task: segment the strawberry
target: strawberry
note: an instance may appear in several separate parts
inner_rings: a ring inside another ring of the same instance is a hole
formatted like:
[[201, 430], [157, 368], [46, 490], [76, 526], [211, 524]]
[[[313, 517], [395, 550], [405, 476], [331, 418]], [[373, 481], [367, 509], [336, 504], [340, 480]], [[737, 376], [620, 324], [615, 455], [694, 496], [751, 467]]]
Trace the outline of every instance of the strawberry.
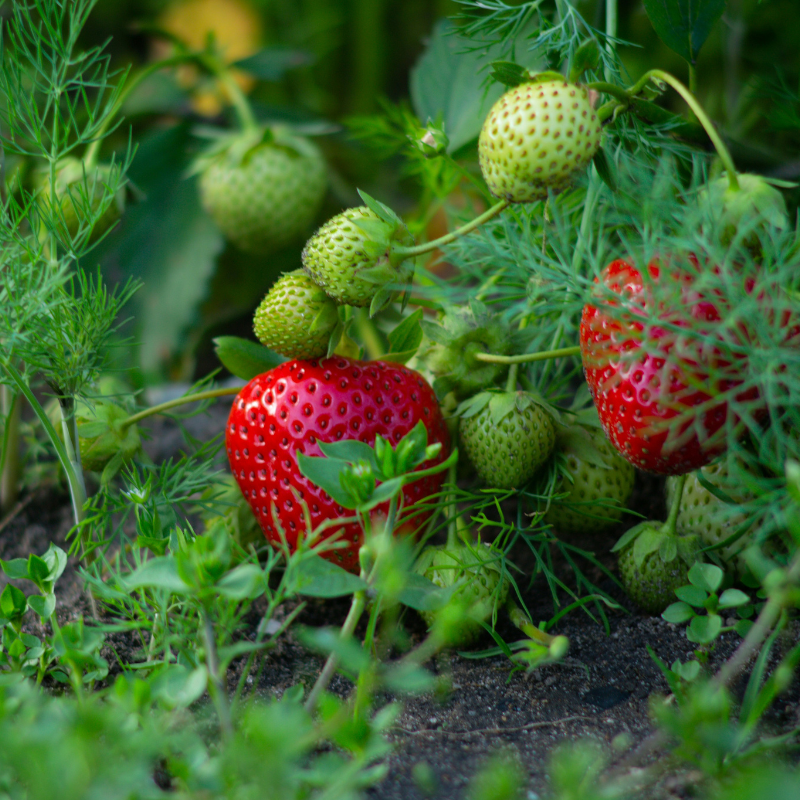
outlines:
[[409, 283], [413, 275], [413, 261], [393, 258], [394, 246], [412, 246], [414, 241], [404, 224], [390, 209], [362, 194], [368, 205], [348, 209], [326, 222], [307, 243], [302, 254], [303, 269], [337, 303], [360, 307], [371, 306], [372, 313], [390, 299], [392, 289]]
[[311, 224], [319, 208], [327, 186], [326, 164], [318, 148], [309, 140], [278, 128], [222, 138], [211, 150], [199, 159], [195, 168], [200, 174], [200, 193], [203, 206], [227, 238], [244, 251], [265, 254], [281, 248], [303, 234]]
[[254, 332], [261, 343], [276, 352], [289, 358], [309, 359], [323, 356], [327, 353], [331, 335], [338, 325], [339, 319], [336, 304], [300, 269], [281, 276], [264, 298], [254, 314]]
[[499, 318], [491, 316], [483, 304], [473, 300], [468, 307], [450, 307], [445, 310], [438, 323], [423, 321], [422, 326], [426, 337], [418, 352], [427, 367], [436, 378], [435, 388], [440, 396], [452, 391], [456, 399], [462, 400], [494, 385], [503, 378], [508, 369], [507, 365], [478, 361], [475, 356], [479, 351], [502, 355], [508, 354], [512, 347], [513, 337], [507, 326]]
[[600, 145], [601, 127], [586, 88], [559, 78], [553, 79], [553, 73], [543, 73], [540, 80], [523, 83], [506, 91], [493, 106], [483, 125], [479, 139], [479, 157], [482, 174], [492, 194], [516, 202], [527, 202], [547, 198], [549, 191], [559, 192], [569, 185], [578, 171], [583, 169], [593, 158]]
[[[450, 545], [425, 547], [415, 565], [415, 571], [424, 576], [441, 588], [449, 588], [458, 583], [462, 584], [452, 597], [450, 602], [460, 605], [462, 613], [454, 615], [457, 621], [447, 633], [448, 643], [457, 646], [468, 646], [478, 637], [483, 629], [481, 623], [489, 621], [494, 615], [497, 608], [502, 607], [507, 598], [511, 583], [503, 575], [500, 563], [500, 554], [481, 542], [476, 545], [457, 543]], [[422, 611], [421, 615], [430, 627], [434, 625], [440, 612]]]
[[[677, 517], [677, 527], [681, 532], [695, 534], [701, 537], [704, 546], [716, 545], [733, 535], [748, 520], [744, 513], [726, 513], [726, 508], [731, 508], [699, 482], [698, 471], [687, 475], [681, 500], [680, 510]], [[728, 475], [727, 465], [722, 461], [704, 467], [699, 471], [710, 484], [716, 485], [736, 502], [742, 502], [752, 498], [753, 494], [744, 487], [732, 491], [727, 481]], [[747, 533], [728, 546], [715, 551], [724, 562], [733, 566], [738, 566], [738, 555], [750, 544], [750, 537]], [[667, 503], [671, 505], [676, 489], [676, 478], [668, 478], [666, 484]], [[748, 472], [753, 472], [743, 467]]]
[[528, 482], [552, 452], [555, 440], [555, 428], [552, 416], [540, 401], [527, 392], [506, 392], [496, 393], [484, 392], [466, 401], [460, 407], [459, 435], [465, 452], [481, 480], [488, 486], [504, 490], [521, 487]]
[[[442, 443], [441, 453], [428, 467], [449, 457], [449, 434], [432, 389], [418, 374], [398, 364], [379, 361], [365, 362], [336, 357], [322, 360], [292, 360], [252, 379], [235, 398], [226, 429], [227, 452], [234, 476], [257, 517], [268, 540], [279, 546], [284, 535], [291, 552], [296, 548], [298, 539], [326, 521], [349, 515], [342, 507], [300, 473], [295, 455], [300, 452], [310, 456], [323, 455], [319, 445], [354, 438], [372, 445], [378, 434], [395, 444], [421, 420], [427, 428], [429, 444]], [[354, 522], [325, 530], [325, 539], [335, 534], [347, 546], [326, 551], [324, 556], [355, 572], [359, 571], [358, 550], [362, 540], [361, 528]], [[402, 490], [405, 507], [438, 492], [444, 479], [443, 472], [407, 484]], [[417, 515], [412, 518], [400, 516], [402, 530], [410, 532], [422, 527], [429, 515]], [[386, 503], [372, 512], [386, 515]], [[306, 510], [311, 528], [306, 524]]]
[[554, 494], [566, 494], [565, 498], [553, 500], [543, 518], [544, 522], [565, 533], [597, 532], [613, 526], [619, 521], [633, 490], [635, 474], [635, 468], [617, 453], [598, 427], [580, 424], [574, 424], [557, 434], [556, 451], [564, 462], [563, 467], [565, 473], [554, 490]]
[[[697, 199], [702, 209], [706, 205], [720, 225], [720, 238], [723, 244], [730, 244], [739, 234], [741, 242], [757, 258], [761, 250], [761, 240], [768, 228], [783, 229], [790, 225], [785, 201], [780, 191], [773, 185], [771, 180], [752, 174], [740, 174], [736, 176], [740, 188], [732, 189], [726, 174], [711, 181], [698, 192]], [[776, 185], [786, 185], [779, 180]]]
[[[665, 277], [657, 259], [649, 263], [647, 279], [632, 264], [618, 259], [607, 266], [600, 277], [604, 292], [597, 295], [605, 307], [591, 303], [584, 306], [580, 329], [580, 343], [585, 376], [607, 437], [622, 455], [640, 469], [660, 474], [686, 474], [708, 463], [726, 448], [725, 432], [740, 422], [729, 409], [724, 394], [736, 390], [742, 379], [735, 365], [721, 357], [718, 344], [724, 344], [719, 309], [691, 287], [698, 274], [696, 259], [690, 259], [692, 266]], [[741, 401], [752, 400], [758, 394], [749, 390], [735, 397]], [[664, 324], [646, 325], [648, 315]], [[679, 330], [691, 327], [696, 336], [685, 335]], [[617, 308], [623, 299], [626, 310]]]
[[[82, 226], [87, 225], [93, 217], [99, 215], [91, 229], [88, 242], [95, 243], [119, 221], [125, 208], [126, 192], [119, 165], [99, 165], [89, 168], [81, 161], [70, 157], [59, 162], [56, 178], [56, 194], [60, 201], [60, 207], [51, 209], [57, 219], [62, 224], [70, 240], [74, 240], [81, 231]], [[40, 175], [39, 179], [45, 198], [50, 201], [49, 173]]]
[[653, 615], [661, 614], [667, 606], [676, 601], [675, 590], [688, 583], [689, 564], [678, 556], [669, 561], [664, 561], [658, 551], [649, 552], [638, 564], [635, 557], [633, 544], [620, 551], [618, 564], [621, 581], [627, 593], [641, 609]]

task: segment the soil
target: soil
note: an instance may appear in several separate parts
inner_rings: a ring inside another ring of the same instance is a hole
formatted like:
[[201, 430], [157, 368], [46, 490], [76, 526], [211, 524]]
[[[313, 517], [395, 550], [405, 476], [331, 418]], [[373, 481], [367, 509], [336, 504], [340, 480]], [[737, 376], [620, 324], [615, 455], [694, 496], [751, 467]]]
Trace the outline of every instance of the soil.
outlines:
[[[649, 712], [650, 697], [669, 694], [667, 684], [647, 650], [648, 645], [666, 664], [693, 657], [693, 647], [680, 627], [638, 612], [612, 580], [595, 568], [586, 573], [624, 608], [608, 612], [609, 631], [578, 609], [560, 620], [553, 632], [566, 635], [570, 641], [569, 655], [562, 663], [528, 672], [515, 671], [504, 655], [473, 660], [453, 652], [441, 654], [426, 666], [443, 679], [437, 693], [402, 699], [402, 710], [389, 737], [394, 746], [385, 780], [368, 791], [370, 797], [382, 800], [425, 800], [463, 797], [469, 780], [496, 750], [502, 749], [516, 759], [529, 778], [527, 800], [545, 796], [550, 753], [560, 744], [587, 737], [606, 746], [610, 754], [643, 741], [653, 729]], [[66, 536], [73, 521], [66, 495], [51, 488], [23, 497], [14, 512], [0, 523], [0, 558], [6, 560], [44, 552], [52, 541], [67, 550]], [[289, 631], [270, 654], [257, 680], [249, 679], [251, 690], [262, 696], [277, 696], [298, 683], [311, 687], [322, 665], [322, 659], [303, 648]], [[60, 622], [90, 614], [88, 601], [73, 558], [56, 588]], [[296, 621], [304, 626], [342, 625], [350, 602], [346, 599], [308, 601]], [[771, 711], [766, 721], [775, 733], [800, 725], [800, 689], [796, 682]], [[151, 423], [150, 455], [155, 459], [173, 456], [184, 446], [175, 424], [163, 419]], [[700, 774], [690, 771], [667, 771], [650, 798], [687, 798]], [[664, 512], [658, 480], [641, 475], [633, 505], [641, 512], [657, 519]], [[188, 432], [203, 440], [223, 429], [228, 407], [220, 402], [205, 415], [187, 421]], [[523, 595], [535, 621], [553, 616], [552, 598], [540, 578]], [[606, 566], [614, 569], [614, 556], [608, 553], [623, 528], [571, 543], [595, 551]], [[721, 637], [709, 661], [712, 669], [731, 654], [740, 640], [729, 632]], [[403, 620], [414, 644], [425, 636], [425, 624], [411, 611]], [[138, 644], [115, 635], [113, 644], [117, 655], [131, 655]], [[507, 621], [501, 620], [497, 631], [509, 643], [522, 637]], [[353, 688], [347, 679], [337, 675], [330, 688], [345, 697]], [[533, 568], [532, 558], [522, 551], [512, 553], [512, 560], [524, 570]], [[474, 646], [478, 650], [495, 645], [488, 634]], [[249, 620], [252, 633], [259, 619], [257, 604]], [[240, 665], [234, 665], [229, 676], [233, 687]], [[104, 654], [112, 665], [116, 655], [109, 647]], [[567, 565], [561, 564], [562, 577], [568, 578]], [[744, 692], [745, 675], [735, 691]], [[788, 638], [800, 639], [797, 626]], [[31, 587], [15, 582], [25, 592]], [[290, 603], [281, 613], [291, 613]], [[0, 575], [0, 591], [6, 579]]]

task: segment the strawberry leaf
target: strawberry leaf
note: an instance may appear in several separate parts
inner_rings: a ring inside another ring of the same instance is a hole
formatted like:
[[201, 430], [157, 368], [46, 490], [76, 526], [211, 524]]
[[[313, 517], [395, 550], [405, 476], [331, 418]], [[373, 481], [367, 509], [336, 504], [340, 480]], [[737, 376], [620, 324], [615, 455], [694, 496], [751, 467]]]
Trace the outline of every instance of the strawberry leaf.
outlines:
[[244, 380], [249, 380], [258, 375], [271, 369], [287, 359], [257, 343], [238, 337], [224, 336], [214, 339], [215, 351], [221, 363], [234, 375]]
[[366, 588], [366, 584], [361, 578], [348, 572], [341, 567], [317, 555], [312, 555], [302, 559], [296, 567], [297, 593], [307, 596], [329, 598], [349, 595]]

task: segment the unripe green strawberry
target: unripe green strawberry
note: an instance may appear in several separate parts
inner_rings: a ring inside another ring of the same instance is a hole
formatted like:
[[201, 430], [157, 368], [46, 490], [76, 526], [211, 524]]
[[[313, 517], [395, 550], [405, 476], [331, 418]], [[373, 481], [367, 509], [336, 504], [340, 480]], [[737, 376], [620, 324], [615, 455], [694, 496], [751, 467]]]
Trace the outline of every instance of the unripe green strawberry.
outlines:
[[536, 398], [526, 392], [508, 392], [494, 393], [484, 392], [464, 402], [460, 408], [459, 434], [464, 450], [481, 480], [488, 486], [500, 489], [522, 488], [552, 453], [555, 440], [555, 426], [551, 415]]
[[389, 209], [370, 200], [372, 206], [362, 206], [348, 209], [327, 221], [307, 243], [302, 253], [303, 269], [337, 303], [360, 307], [371, 306], [372, 313], [391, 297], [388, 287], [398, 288], [410, 282], [414, 271], [413, 261], [393, 258], [393, 249], [397, 246], [413, 246], [414, 240], [401, 220]]
[[[97, 241], [118, 222], [124, 210], [126, 191], [120, 173], [120, 165], [98, 165], [93, 168], [85, 166], [82, 161], [71, 157], [59, 162], [56, 177], [56, 194], [60, 201], [60, 209], [54, 211], [63, 224], [70, 239], [74, 240], [83, 225], [88, 225], [94, 215], [101, 214], [92, 227], [88, 240], [90, 244]], [[49, 175], [42, 174], [39, 178], [44, 196], [49, 203], [51, 189]]]
[[677, 535], [673, 532], [669, 532], [670, 522], [647, 521], [638, 524], [625, 533], [611, 550], [619, 553], [618, 566], [622, 583], [627, 592], [640, 608], [651, 614], [660, 614], [669, 605], [676, 600], [674, 590], [688, 583], [688, 571], [696, 560], [700, 544], [699, 537], [691, 535]]
[[527, 202], [546, 198], [549, 191], [558, 192], [568, 186], [576, 174], [590, 163], [600, 145], [601, 127], [586, 88], [560, 79], [551, 79], [551, 73], [545, 73], [542, 80], [523, 83], [506, 91], [493, 106], [483, 125], [479, 139], [479, 160], [484, 179], [493, 195], [515, 202]]
[[460, 401], [498, 383], [508, 370], [507, 365], [480, 361], [475, 358], [476, 353], [483, 352], [504, 355], [511, 349], [513, 338], [508, 328], [501, 320], [489, 315], [484, 304], [473, 301], [469, 307], [453, 307], [446, 309], [438, 323], [422, 322], [426, 338], [419, 350], [419, 355], [436, 379], [435, 389], [439, 395], [451, 392]]
[[254, 315], [254, 333], [261, 343], [272, 350], [289, 358], [306, 359], [321, 357], [327, 354], [330, 339], [339, 322], [337, 305], [300, 269], [282, 275], [265, 296]]
[[[712, 485], [724, 484], [720, 488], [736, 502], [742, 502], [753, 497], [751, 493], [741, 489], [732, 491], [725, 480], [728, 475], [727, 465], [723, 462], [718, 462], [686, 476], [681, 502], [680, 510], [677, 517], [677, 527], [680, 532], [699, 535], [703, 541], [704, 546], [712, 546], [718, 544], [733, 535], [747, 520], [746, 515], [725, 513], [729, 506], [705, 488], [699, 481], [698, 472]], [[724, 562], [738, 567], [738, 554], [748, 547], [751, 538], [749, 532], [728, 546], [715, 551]], [[679, 478], [669, 477], [665, 483], [668, 508], [673, 500]]]
[[641, 609], [653, 615], [661, 614], [671, 603], [676, 602], [675, 590], [688, 583], [689, 565], [680, 558], [675, 558], [669, 562], [663, 562], [657, 550], [648, 554], [640, 565], [635, 564], [634, 549], [631, 545], [620, 552], [618, 565], [621, 579], [627, 593]]
[[761, 249], [760, 239], [768, 227], [783, 229], [790, 225], [785, 200], [779, 189], [772, 185], [770, 179], [751, 174], [738, 174], [737, 178], [739, 189], [732, 189], [728, 179], [725, 175], [710, 182], [698, 192], [697, 198], [701, 208], [707, 204], [721, 226], [721, 240], [723, 244], [730, 244], [739, 232], [747, 231], [741, 243], [757, 256]]
[[635, 475], [635, 468], [617, 453], [600, 428], [576, 424], [557, 434], [556, 449], [563, 457], [569, 477], [563, 475], [553, 494], [568, 492], [567, 497], [553, 501], [543, 519], [548, 524], [552, 525], [560, 532], [573, 533], [602, 531], [616, 524], [620, 519], [633, 490]]
[[[507, 599], [510, 584], [503, 576], [499, 560], [500, 554], [484, 544], [477, 545], [461, 544], [450, 546], [429, 546], [421, 553], [414, 570], [441, 588], [448, 588], [459, 582], [463, 584], [452, 596], [450, 604], [459, 608], [447, 610], [455, 612], [447, 616], [445, 636], [450, 646], [466, 646], [475, 641], [483, 629], [480, 622], [488, 622]], [[421, 616], [431, 628], [441, 617], [441, 611], [420, 611]]]
[[303, 234], [311, 224], [319, 208], [327, 187], [326, 164], [318, 148], [309, 140], [278, 129], [257, 135], [245, 134], [224, 140], [199, 160], [197, 168], [200, 172], [200, 190], [202, 205], [230, 241], [246, 252], [265, 254], [280, 248]]

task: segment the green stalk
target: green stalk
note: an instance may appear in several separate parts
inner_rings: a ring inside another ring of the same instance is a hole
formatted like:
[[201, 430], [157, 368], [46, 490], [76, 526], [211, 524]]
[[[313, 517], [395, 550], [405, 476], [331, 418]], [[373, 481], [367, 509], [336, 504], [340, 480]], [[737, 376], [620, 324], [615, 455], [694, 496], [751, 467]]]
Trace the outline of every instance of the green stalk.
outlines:
[[0, 514], [6, 514], [18, 499], [20, 465], [19, 450], [19, 436], [20, 414], [21, 405], [18, 394], [13, 393], [10, 387], [3, 385], [0, 389], [0, 411], [4, 419], [4, 426], [2, 446], [0, 450]]
[[[71, 498], [75, 523], [79, 524], [84, 518], [84, 511], [83, 507], [86, 501], [86, 494], [82, 474], [77, 473], [75, 469], [75, 463], [67, 448], [67, 442], [61, 441], [47, 414], [22, 376], [13, 364], [6, 362], [5, 367], [21, 394], [24, 395], [43, 427], [54, 448], [67, 477]], [[71, 437], [66, 437], [71, 451]]]
[[[315, 710], [319, 697], [329, 684], [338, 665], [339, 659], [335, 652], [330, 654], [305, 703], [305, 708], [310, 714]], [[351, 636], [357, 623], [361, 617], [366, 605], [366, 593], [363, 589], [354, 593], [350, 609], [340, 632], [340, 640], [344, 640]]]
[[417, 246], [392, 248], [392, 256], [400, 260], [425, 254], [446, 245], [467, 234], [481, 225], [498, 215], [510, 205], [510, 200], [504, 199], [487, 209], [484, 213], [457, 229], [437, 239]]
[[209, 691], [215, 704], [220, 722], [223, 738], [230, 739], [233, 733], [233, 729], [227, 691], [219, 671], [219, 662], [214, 629], [208, 611], [204, 608], [202, 612], [203, 630], [203, 635], [206, 653], [206, 664], [209, 676]]
[[[618, 7], [617, 0], [605, 0], [605, 32], [609, 39], [615, 39], [617, 35], [618, 25]], [[616, 52], [616, 44], [610, 40], [607, 44], [608, 53], [613, 56]], [[606, 71], [606, 77], [610, 78], [608, 68]]]
[[525, 354], [514, 356], [505, 356], [482, 352], [475, 353], [475, 359], [483, 362], [516, 365], [523, 363], [527, 363], [580, 354], [580, 345], [529, 354]]
[[680, 509], [683, 491], [687, 476], [685, 473], [678, 478], [677, 486], [668, 517], [661, 529], [661, 531], [672, 535], [676, 535], [677, 519]]
[[190, 403], [225, 396], [229, 396], [238, 394], [242, 387], [229, 387], [205, 391], [180, 397], [143, 410], [132, 415], [122, 422], [120, 427], [123, 428], [136, 423], [150, 416], [161, 413], [170, 409], [176, 407]]
[[228, 92], [240, 125], [245, 132], [258, 130], [258, 125], [248, 99], [235, 80], [230, 70], [223, 64], [215, 58], [207, 55], [201, 55], [196, 58], [211, 72], [216, 76]]
[[358, 333], [362, 340], [367, 354], [371, 360], [377, 360], [381, 358], [385, 355], [386, 351], [377, 328], [368, 315], [367, 309], [360, 309], [355, 316], [355, 323]]

